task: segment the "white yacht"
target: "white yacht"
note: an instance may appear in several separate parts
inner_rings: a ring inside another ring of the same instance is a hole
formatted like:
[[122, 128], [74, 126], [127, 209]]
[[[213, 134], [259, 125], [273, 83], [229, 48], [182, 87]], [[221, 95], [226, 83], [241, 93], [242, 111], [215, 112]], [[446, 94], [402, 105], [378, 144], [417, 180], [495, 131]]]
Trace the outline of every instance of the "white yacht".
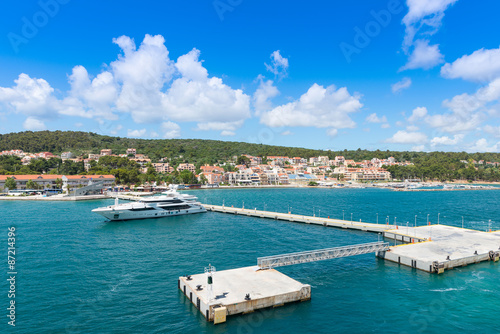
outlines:
[[99, 214], [112, 221], [137, 219], [156, 218], [171, 216], [206, 212], [206, 209], [198, 202], [196, 196], [177, 193], [176, 188], [172, 188], [158, 196], [145, 197], [138, 201], [119, 204], [117, 197], [114, 205], [94, 209], [91, 211]]

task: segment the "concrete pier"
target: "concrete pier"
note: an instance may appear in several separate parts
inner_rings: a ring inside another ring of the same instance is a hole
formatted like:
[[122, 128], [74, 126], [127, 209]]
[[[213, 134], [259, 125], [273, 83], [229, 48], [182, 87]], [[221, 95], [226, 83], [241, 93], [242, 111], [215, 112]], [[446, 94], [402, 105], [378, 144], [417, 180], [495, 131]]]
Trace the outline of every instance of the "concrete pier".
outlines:
[[428, 225], [430, 226], [410, 227], [401, 227], [397, 230], [389, 230], [384, 233], [384, 237], [412, 243], [391, 247], [390, 250], [376, 253], [378, 256], [387, 260], [422, 270], [427, 272], [436, 273], [442, 273], [446, 270], [484, 261], [498, 261], [500, 256], [500, 231], [494, 232], [485, 232], [443, 225]]
[[226, 316], [252, 312], [259, 309], [282, 306], [287, 303], [309, 300], [311, 296], [311, 285], [303, 284], [273, 269], [260, 270], [258, 266], [240, 268], [214, 272], [213, 276], [212, 293], [209, 292], [207, 274], [200, 274], [178, 278], [178, 287], [205, 317], [208, 321], [212, 321], [216, 324], [226, 321]]
[[387, 230], [397, 228], [393, 225], [379, 224], [333, 219], [325, 217], [316, 217], [301, 215], [264, 211], [253, 209], [238, 208], [223, 206], [204, 204], [202, 205], [209, 211], [232, 214], [249, 216], [294, 222], [319, 225], [347, 229], [365, 231], [379, 233], [383, 232]]

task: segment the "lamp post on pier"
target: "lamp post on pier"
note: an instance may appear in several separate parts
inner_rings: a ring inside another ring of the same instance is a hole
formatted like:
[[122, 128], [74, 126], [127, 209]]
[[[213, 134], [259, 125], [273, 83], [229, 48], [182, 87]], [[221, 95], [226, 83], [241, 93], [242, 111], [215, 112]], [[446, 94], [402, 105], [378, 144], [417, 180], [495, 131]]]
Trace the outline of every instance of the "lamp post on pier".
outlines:
[[377, 218], [376, 219], [377, 225], [379, 223], [378, 220], [378, 212], [376, 215]]

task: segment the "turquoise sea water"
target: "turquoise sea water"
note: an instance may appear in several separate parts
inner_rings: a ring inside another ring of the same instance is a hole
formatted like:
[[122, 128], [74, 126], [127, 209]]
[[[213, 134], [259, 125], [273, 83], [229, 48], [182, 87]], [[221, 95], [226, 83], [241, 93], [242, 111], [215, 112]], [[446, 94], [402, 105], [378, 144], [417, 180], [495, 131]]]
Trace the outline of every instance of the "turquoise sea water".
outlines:
[[[375, 234], [352, 232], [325, 227], [213, 213], [125, 222], [105, 222], [101, 217], [90, 212], [95, 207], [111, 204], [111, 200], [78, 202], [0, 202], [1, 246], [4, 251], [3, 277], [7, 278], [7, 228], [15, 225], [17, 233], [16, 329], [7, 326], [8, 286], [4, 278], [0, 286], [3, 314], [0, 332], [13, 333], [343, 333], [466, 333], [474, 331], [482, 333], [500, 333], [498, 311], [500, 307], [500, 264], [484, 263], [449, 271], [439, 277], [378, 259], [372, 254], [280, 268], [282, 272], [299, 281], [312, 285], [312, 300], [243, 316], [229, 317], [227, 323], [215, 326], [207, 322], [177, 288], [177, 278], [182, 275], [201, 273], [209, 262], [219, 270], [255, 265], [257, 257], [292, 252], [374, 241], [379, 237]], [[193, 191], [204, 203], [229, 205], [286, 212], [290, 209], [294, 213], [342, 218], [343, 210], [346, 217], [376, 223], [377, 212], [381, 224], [388, 215], [391, 221], [414, 224], [416, 214], [418, 225], [424, 224], [429, 213], [431, 223], [437, 223], [438, 212], [442, 224], [461, 226], [464, 217], [465, 227], [486, 230], [490, 219], [493, 229], [500, 229], [500, 191], [428, 192], [397, 192], [375, 189], [244, 189], [240, 190], [201, 190]]]

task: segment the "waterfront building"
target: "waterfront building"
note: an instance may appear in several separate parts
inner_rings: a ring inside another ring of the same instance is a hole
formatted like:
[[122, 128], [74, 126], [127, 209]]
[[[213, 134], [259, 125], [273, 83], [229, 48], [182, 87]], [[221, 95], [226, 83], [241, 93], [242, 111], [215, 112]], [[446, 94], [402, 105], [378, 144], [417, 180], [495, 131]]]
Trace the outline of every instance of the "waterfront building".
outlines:
[[103, 149], [100, 151], [100, 155], [103, 156], [108, 156], [112, 155], [112, 150], [110, 149]]
[[26, 189], [26, 185], [29, 180], [31, 180], [37, 184], [38, 188], [43, 189], [52, 189], [57, 188], [56, 180], [61, 179], [64, 185], [66, 179], [66, 186], [70, 184], [70, 188], [88, 185], [89, 180], [104, 181], [106, 186], [111, 186], [115, 181], [115, 177], [112, 175], [71, 175], [73, 176], [44, 174], [45, 175], [0, 175], [0, 186], [3, 190], [5, 187], [6, 178], [13, 178], [16, 182], [17, 189]]
[[169, 163], [152, 163], [153, 168], [155, 169], [157, 173], [170, 173], [174, 171], [174, 168], [169, 165]]
[[192, 164], [186, 163], [182, 163], [177, 167], [177, 171], [182, 172], [180, 171], [187, 170], [188, 170], [195, 174], [196, 170], [196, 167]]

